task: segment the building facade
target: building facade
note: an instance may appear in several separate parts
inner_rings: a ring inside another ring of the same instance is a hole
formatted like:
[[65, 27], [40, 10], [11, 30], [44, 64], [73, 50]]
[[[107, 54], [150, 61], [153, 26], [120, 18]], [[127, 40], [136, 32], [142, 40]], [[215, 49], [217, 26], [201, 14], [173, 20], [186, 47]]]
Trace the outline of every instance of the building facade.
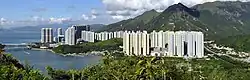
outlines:
[[64, 41], [64, 37], [63, 33], [62, 28], [58, 28], [57, 31], [57, 38], [56, 42], [63, 42]]
[[116, 38], [123, 38], [124, 32], [122, 31], [118, 31], [114, 32], [105, 32], [95, 33], [95, 40], [102, 41], [111, 39]]
[[41, 43], [52, 43], [53, 41], [53, 29], [51, 28], [42, 28], [41, 31]]
[[149, 39], [149, 33], [148, 35], [146, 31], [141, 32], [139, 31], [135, 32], [125, 31], [123, 37], [123, 52], [124, 50], [125, 54], [130, 55], [134, 55], [138, 56], [149, 55], [149, 48], [150, 50], [149, 42], [150, 44]]
[[158, 56], [177, 57], [183, 57], [185, 56], [195, 58], [200, 58], [204, 57], [204, 36], [202, 32], [190, 31], [175, 31], [177, 32], [169, 31], [160, 31], [158, 32], [154, 31], [149, 34], [145, 31], [141, 32], [140, 31], [134, 32], [126, 31], [124, 32], [123, 41], [123, 51], [128, 55], [135, 55], [140, 56], [138, 55], [149, 56]]
[[65, 31], [65, 44], [72, 45], [74, 45], [80, 43], [82, 40], [82, 31], [90, 31], [90, 26], [88, 25], [74, 25], [70, 27]]
[[81, 39], [85, 42], [94, 42], [96, 38], [95, 35], [95, 33], [90, 31], [82, 31], [82, 33], [81, 37], [82, 35]]
[[71, 45], [75, 45], [76, 43], [76, 39], [75, 34], [76, 32], [75, 27], [70, 27], [66, 29], [65, 34], [65, 44]]
[[82, 31], [90, 31], [90, 26], [88, 25], [73, 25], [72, 27], [76, 28], [75, 29], [75, 39], [76, 45], [80, 40], [81, 42], [81, 37]]

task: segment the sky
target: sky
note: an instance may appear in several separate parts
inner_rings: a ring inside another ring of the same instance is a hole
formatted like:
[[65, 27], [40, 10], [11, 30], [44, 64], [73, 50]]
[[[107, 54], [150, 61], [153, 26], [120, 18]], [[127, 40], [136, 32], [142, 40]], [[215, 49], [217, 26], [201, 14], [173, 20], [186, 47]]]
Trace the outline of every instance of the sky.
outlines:
[[[219, 1], [217, 0], [0, 0], [0, 29], [1, 27], [5, 28], [23, 26], [33, 26], [37, 25], [56, 24], [70, 23], [89, 24], [108, 24], [116, 22], [122, 20], [132, 18], [141, 14], [146, 11], [154, 9], [160, 12], [164, 10], [171, 5], [175, 4], [180, 2], [188, 6], [192, 6], [198, 4], [205, 3], [203, 2], [208, 2]], [[237, 0], [218, 0], [221, 1], [239, 1]], [[250, 1], [250, 0], [239, 0], [242, 1]]]

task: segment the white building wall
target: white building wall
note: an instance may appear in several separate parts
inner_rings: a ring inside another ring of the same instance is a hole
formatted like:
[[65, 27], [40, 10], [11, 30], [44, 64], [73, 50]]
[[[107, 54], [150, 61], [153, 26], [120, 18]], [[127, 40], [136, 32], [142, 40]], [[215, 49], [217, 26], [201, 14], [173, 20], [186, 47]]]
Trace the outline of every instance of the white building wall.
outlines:
[[109, 32], [108, 35], [108, 39], [107, 40], [114, 38], [113, 37], [113, 32]]
[[75, 32], [76, 32], [74, 27], [70, 27], [69, 32], [70, 32], [69, 35], [69, 45], [75, 45], [76, 44], [75, 37]]
[[51, 28], [47, 29], [49, 30], [48, 39], [49, 37], [48, 42], [51, 43], [53, 42], [53, 29]]
[[89, 32], [89, 36], [88, 40], [89, 38], [88, 42], [94, 42], [95, 40], [95, 33], [93, 32]]
[[204, 41], [203, 34], [201, 32], [198, 32], [196, 33], [197, 37], [197, 45], [196, 43], [197, 49], [197, 50], [196, 54], [197, 53], [196, 57], [197, 55], [197, 58], [202, 58], [204, 55]]
[[129, 51], [130, 55], [136, 54], [134, 52], [134, 44], [133, 46], [134, 42], [134, 36], [133, 38], [134, 32], [131, 32], [129, 36], [130, 37], [129, 40], [129, 46], [130, 44]]
[[109, 38], [109, 33], [108, 32], [104, 32], [104, 40], [108, 40]]
[[147, 42], [148, 41], [150, 40], [147, 40], [147, 32], [144, 31], [141, 35], [141, 42], [142, 40], [141, 45], [142, 49], [142, 53], [145, 57], [148, 53], [147, 52], [148, 45]]
[[165, 47], [162, 45], [164, 45], [163, 40], [164, 36], [163, 35], [163, 31], [159, 31], [158, 34], [158, 46], [157, 47], [161, 48]]
[[125, 36], [123, 38], [123, 51], [126, 55], [127, 54], [126, 49], [127, 51], [126, 47], [127, 45], [126, 44], [127, 40], [126, 33], [124, 33]]
[[131, 37], [130, 36], [130, 32], [125, 33], [126, 36], [124, 36], [126, 41], [125, 43], [126, 47], [124, 48], [127, 50], [125, 50], [127, 54], [127, 55], [131, 55], [130, 51], [130, 47], [132, 47], [130, 44]]
[[188, 32], [187, 36], [188, 34], [187, 39], [188, 39], [187, 42], [188, 46], [187, 44], [188, 47], [187, 52], [188, 56], [194, 56], [193, 47], [193, 34], [190, 32]]
[[[193, 37], [192, 35], [193, 40], [192, 38], [193, 42], [192, 40], [193, 44], [192, 47], [193, 51], [193, 55], [196, 56], [197, 56], [197, 48], [196, 43], [197, 45], [196, 39], [197, 41], [197, 36], [195, 32], [192, 32]], [[190, 57], [192, 57], [191, 55]]]
[[65, 34], [65, 44], [69, 44], [69, 29], [66, 29]]
[[168, 41], [169, 45], [168, 43], [168, 56], [174, 56], [175, 54], [175, 36], [174, 32], [169, 32], [168, 37], [169, 40]]
[[41, 42], [44, 43], [52, 43], [53, 41], [53, 29], [51, 28], [42, 28], [41, 31]]
[[45, 28], [42, 28], [41, 31], [41, 43], [45, 43]]
[[182, 33], [180, 32], [176, 32], [175, 34], [176, 40], [176, 44], [175, 42], [176, 46], [176, 51], [178, 52], [176, 52], [178, 57], [182, 57], [182, 46], [183, 48], [182, 43]]
[[139, 56], [138, 50], [139, 48], [138, 44], [139, 46], [139, 40], [138, 39], [139, 35], [138, 37], [139, 32], [138, 34], [137, 32], [133, 34], [133, 40], [134, 44], [133, 42], [134, 50], [133, 49], [134, 52], [133, 53], [138, 56]]
[[[184, 31], [176, 31], [178, 32], [167, 31], [163, 32], [163, 31], [156, 32], [154, 31], [149, 34], [145, 31], [141, 32], [140, 31], [134, 32], [129, 32], [125, 31], [123, 34], [123, 51], [128, 55], [132, 55], [132, 53], [138, 56], [141, 55], [148, 56], [146, 55], [151, 55], [150, 52], [151, 54], [150, 48], [155, 48], [160, 51], [152, 52], [155, 54], [161, 54], [161, 56], [168, 56], [172, 57], [175, 56], [182, 57], [184, 56], [201, 58], [204, 57], [204, 36], [202, 32], [198, 32], [190, 31], [192, 32]], [[185, 45], [183, 44], [187, 44], [187, 53], [185, 56]]]
[[154, 47], [158, 47], [158, 38], [159, 40], [157, 32], [155, 32], [154, 35]]
[[143, 53], [142, 48], [142, 34], [139, 30], [137, 33], [138, 39], [138, 53], [139, 55], [143, 55], [143, 54], [142, 51]]
[[143, 56], [151, 55], [150, 54], [150, 47], [152, 47], [148, 44], [150, 44], [150, 40], [149, 42], [150, 38], [149, 39], [150, 35], [146, 33], [148, 32], [144, 31], [144, 33], [146, 36], [147, 37], [143, 39], [146, 39], [146, 44], [145, 42], [146, 46], [144, 49], [146, 49], [146, 54], [148, 54]]
[[86, 41], [86, 31], [82, 31], [81, 35], [81, 39], [84, 41]]

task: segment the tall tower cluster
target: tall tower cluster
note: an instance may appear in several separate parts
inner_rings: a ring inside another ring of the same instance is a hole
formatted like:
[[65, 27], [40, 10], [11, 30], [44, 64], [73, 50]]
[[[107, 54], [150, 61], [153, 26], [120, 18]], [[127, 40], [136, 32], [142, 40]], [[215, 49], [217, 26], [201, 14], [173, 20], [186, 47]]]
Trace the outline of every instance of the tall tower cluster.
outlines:
[[106, 32], [95, 33], [95, 39], [101, 41], [108, 40], [114, 38], [123, 38], [124, 31], [108, 32], [104, 31]]
[[75, 31], [76, 33], [75, 27], [70, 27], [66, 29], [65, 34], [65, 44], [71, 45], [75, 45], [76, 44], [75, 39], [76, 39], [75, 36]]
[[53, 29], [51, 28], [42, 28], [41, 31], [41, 43], [52, 43], [53, 41]]
[[123, 37], [123, 51], [128, 55], [137, 55], [135, 56], [149, 55], [150, 52], [149, 51], [150, 47], [149, 42], [150, 44], [149, 35], [148, 33], [147, 35], [147, 31], [139, 32], [141, 31], [133, 32], [135, 31], [129, 32], [131, 31], [125, 31]]
[[62, 28], [58, 28], [57, 31], [57, 42], [63, 42], [64, 41], [64, 37], [63, 33]]
[[74, 25], [66, 29], [65, 34], [65, 44], [72, 45], [74, 45], [80, 42], [82, 38], [81, 39], [82, 35], [81, 37], [82, 34], [82, 31], [89, 31], [90, 29], [88, 25], [87, 26], [83, 25], [85, 26], [79, 25]]
[[[178, 57], [185, 57], [183, 56], [200, 58], [204, 57], [204, 36], [202, 32], [190, 31], [179, 31], [175, 32], [171, 31], [160, 31], [158, 32], [154, 31], [149, 34], [146, 33], [146, 31], [140, 32], [141, 31], [133, 32], [127, 31], [124, 33], [123, 42], [123, 50], [127, 55], [131, 55], [133, 54], [137, 55], [150, 56], [159, 56]], [[146, 53], [142, 51], [145, 49]], [[142, 35], [147, 35], [146, 37]]]
[[94, 42], [95, 40], [95, 33], [90, 31], [82, 31], [82, 35], [81, 36], [83, 37], [81, 37], [84, 42]]

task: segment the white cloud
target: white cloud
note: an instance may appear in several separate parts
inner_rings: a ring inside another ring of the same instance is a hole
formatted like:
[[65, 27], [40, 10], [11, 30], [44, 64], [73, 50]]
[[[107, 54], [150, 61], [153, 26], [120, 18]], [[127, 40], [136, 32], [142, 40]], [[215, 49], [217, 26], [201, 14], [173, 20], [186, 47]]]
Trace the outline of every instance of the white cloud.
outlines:
[[[126, 16], [134, 17], [148, 10], [150, 10], [154, 9], [158, 11], [162, 11], [166, 9], [169, 6], [180, 2], [190, 7], [191, 6], [198, 4], [204, 3], [205, 2], [222, 1], [244, 1], [242, 2], [250, 1], [250, 0], [102, 0], [102, 2], [106, 7], [107, 13], [112, 16], [112, 17], [117, 19], [119, 16], [120, 20], [122, 18], [121, 16], [127, 17]], [[124, 19], [126, 19], [125, 17]]]
[[59, 17], [55, 18], [57, 17], [45, 18], [37, 16], [32, 16], [30, 19], [20, 20], [13, 21], [5, 19], [6, 18], [0, 18], [0, 26], [4, 27], [2, 28], [7, 28], [21, 26], [34, 26], [39, 25], [54, 24], [60, 24], [68, 22], [72, 22], [73, 20], [71, 18], [67, 17], [66, 18], [64, 17]]
[[126, 16], [118, 15], [114, 15], [116, 16], [111, 16], [113, 19], [118, 20], [123, 20], [131, 18], [131, 16]]
[[82, 18], [85, 20], [89, 20], [89, 17], [87, 15], [83, 14], [82, 13]]
[[92, 15], [99, 15], [99, 13], [94, 9], [92, 9], [91, 12]]
[[2, 25], [6, 23], [7, 22], [5, 18], [0, 18], [0, 24]]
[[95, 11], [92, 10], [90, 15], [82, 14], [82, 19], [85, 20], [92, 20], [96, 19], [99, 14]]
[[61, 24], [62, 23], [71, 21], [71, 18], [55, 18], [51, 17], [53, 18], [49, 18], [48, 22], [49, 20], [49, 23], [56, 23]]
[[14, 21], [10, 21], [4, 18], [0, 18], [0, 25], [10, 25], [14, 23]]
[[95, 15], [91, 15], [91, 19], [96, 19], [98, 17]]

